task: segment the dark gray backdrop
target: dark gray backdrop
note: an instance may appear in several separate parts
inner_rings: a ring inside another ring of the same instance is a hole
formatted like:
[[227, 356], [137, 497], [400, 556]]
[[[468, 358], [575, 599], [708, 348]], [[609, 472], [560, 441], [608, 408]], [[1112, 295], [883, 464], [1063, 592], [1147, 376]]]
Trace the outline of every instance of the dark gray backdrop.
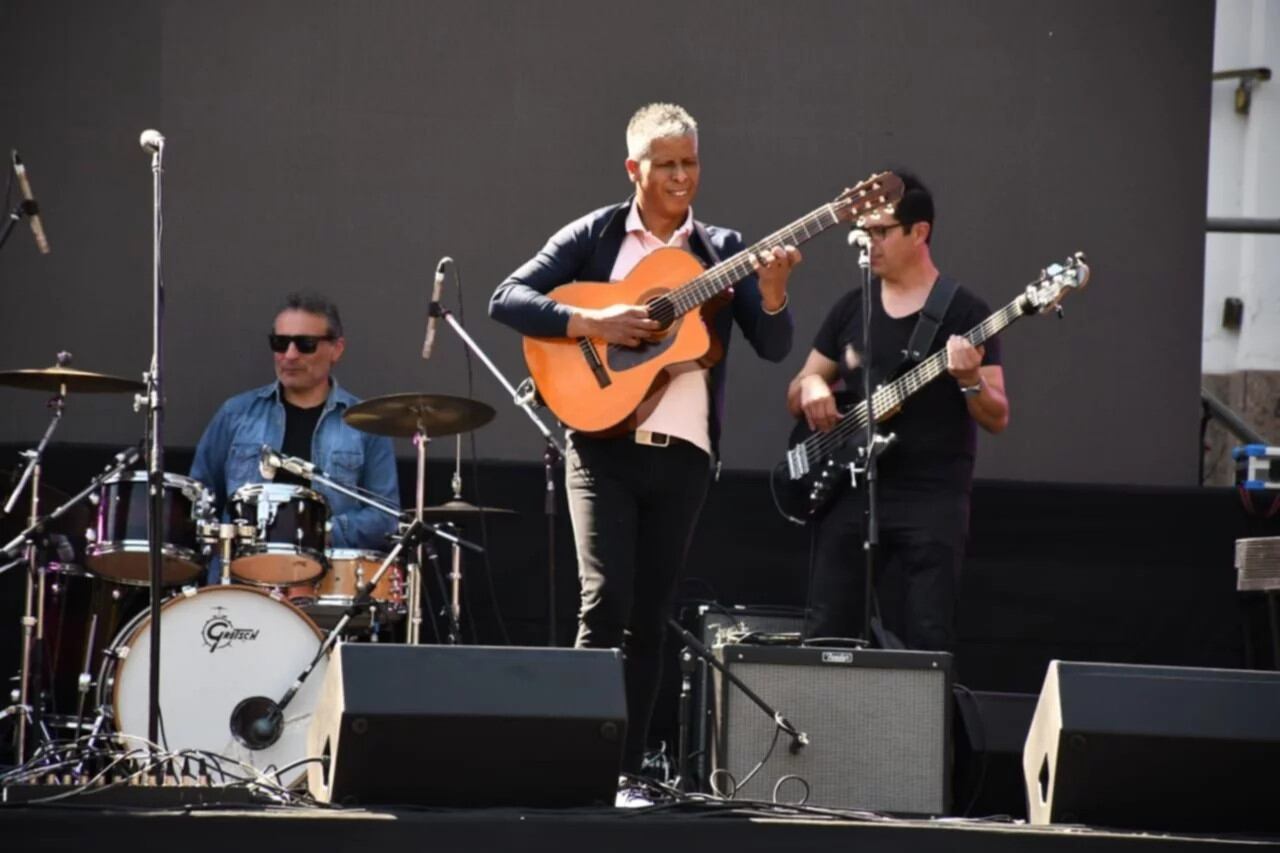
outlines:
[[[515, 380], [524, 376], [517, 336], [488, 320], [483, 310], [491, 288], [569, 218], [625, 196], [623, 126], [635, 106], [658, 99], [682, 102], [700, 120], [704, 167], [698, 217], [759, 237], [808, 211], [886, 162], [911, 165], [932, 185], [939, 203], [934, 256], [994, 306], [1004, 303], [1046, 263], [1085, 248], [1096, 268], [1094, 283], [1067, 304], [1067, 322], [1031, 317], [1008, 330], [1005, 348], [1013, 424], [980, 448], [979, 477], [1186, 485], [1196, 478], [1201, 292], [1213, 10], [1211, 2], [1037, 0], [751, 3], [730, 0], [605, 2], [86, 2], [10, 1], [0, 4], [0, 144], [23, 152], [45, 213], [54, 255], [39, 258], [23, 225], [0, 254], [0, 369], [43, 365], [64, 348], [81, 368], [136, 376], [150, 355], [150, 168], [136, 136], [150, 126], [167, 135], [165, 260], [168, 291], [168, 444], [191, 447], [221, 399], [272, 376], [263, 336], [282, 293], [302, 285], [329, 292], [342, 306], [350, 348], [339, 377], [362, 396], [408, 391], [468, 394], [462, 345], [444, 328], [432, 362], [418, 358], [432, 267], [444, 253], [459, 261], [467, 326]], [[856, 267], [841, 234], [829, 233], [804, 246], [805, 262], [792, 279], [798, 345], [784, 365], [766, 365], [739, 344], [732, 363], [725, 466], [756, 469], [773, 464], [789, 430], [781, 399], [827, 307], [850, 283]], [[61, 439], [124, 445], [141, 434], [142, 420], [122, 397], [72, 399]], [[540, 442], [478, 365], [473, 394], [501, 411], [479, 436], [484, 458], [536, 461]], [[0, 442], [34, 440], [45, 422], [42, 395], [0, 388]]]

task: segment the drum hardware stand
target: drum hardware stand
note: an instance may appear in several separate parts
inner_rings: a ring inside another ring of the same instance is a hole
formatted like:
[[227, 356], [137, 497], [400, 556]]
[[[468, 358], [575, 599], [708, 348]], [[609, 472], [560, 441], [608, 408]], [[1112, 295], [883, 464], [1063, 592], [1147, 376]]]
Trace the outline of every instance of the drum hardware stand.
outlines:
[[[54, 419], [37, 449], [27, 452], [33, 492], [31, 503], [32, 511], [28, 526], [0, 549], [0, 555], [14, 556], [25, 544], [29, 571], [23, 621], [23, 653], [18, 702], [0, 713], [0, 719], [14, 713], [20, 714], [18, 722], [18, 764], [25, 760], [27, 725], [38, 722], [40, 699], [40, 667], [32, 664], [33, 652], [37, 652], [43, 638], [44, 566], [36, 566], [36, 539], [48, 523], [56, 520], [100, 488], [103, 482], [135, 464], [140, 456], [138, 448], [130, 448], [117, 454], [114, 463], [92, 480], [88, 486], [43, 517], [38, 515], [38, 495], [41, 455], [60, 417], [64, 394], [58, 394]], [[32, 703], [33, 683], [36, 700]], [[16, 490], [10, 501], [11, 505], [17, 494]]]
[[[27, 538], [25, 559], [28, 567], [22, 622], [22, 644], [19, 693], [16, 708], [18, 712], [16, 755], [18, 765], [26, 760], [26, 741], [28, 723], [38, 729], [43, 700], [42, 662], [46, 566], [38, 563], [35, 538]], [[63, 384], [47, 405], [53, 412], [45, 432], [35, 448], [22, 454], [27, 460], [22, 476], [6, 502], [0, 517], [12, 512], [29, 479], [31, 486], [28, 521], [32, 529], [36, 527], [39, 516], [39, 493], [43, 455], [64, 413], [67, 389]], [[57, 353], [57, 366], [66, 367], [73, 357], [66, 351]]]
[[[692, 669], [691, 655], [695, 655], [722, 675], [765, 713], [780, 730], [791, 737], [790, 752], [796, 754], [811, 742], [809, 736], [798, 728], [784, 715], [766, 702], [735, 674], [729, 671], [704, 644], [672, 617], [667, 617], [667, 623], [681, 638], [685, 644], [685, 649], [682, 653], [682, 680], [681, 705], [687, 710], [689, 702], [685, 693], [690, 684]], [[677, 771], [679, 776], [675, 786], [681, 790], [686, 790], [690, 776], [689, 759], [688, 714], [681, 715], [677, 754]]]
[[283, 711], [294, 698], [316, 666], [340, 639], [350, 621], [363, 610], [377, 607], [370, 595], [403, 550], [421, 545], [424, 533], [432, 533], [430, 526], [416, 520], [405, 531], [401, 539], [387, 556], [371, 578], [358, 584], [355, 597], [335, 626], [328, 633], [314, 656], [286, 691], [278, 702], [262, 696], [249, 697], [237, 704], [230, 719], [231, 732], [237, 741], [251, 750], [265, 749], [275, 743], [283, 733], [284, 721]]
[[[420, 644], [422, 585], [422, 569], [424, 565], [424, 546], [420, 540], [412, 550], [413, 557], [407, 562], [407, 594], [409, 601], [408, 623], [406, 629], [406, 643], [412, 645]], [[429, 440], [421, 417], [412, 440], [416, 451], [416, 468], [414, 522], [420, 526], [424, 522], [426, 446]]]
[[555, 467], [564, 457], [564, 448], [533, 408], [537, 393], [530, 378], [523, 381], [519, 388], [514, 387], [478, 344], [445, 307], [436, 299], [430, 303], [429, 312], [432, 317], [442, 317], [506, 390], [515, 406], [523, 410], [545, 441], [544, 462], [545, 494], [544, 509], [547, 533], [547, 582], [548, 646], [557, 646], [556, 589], [556, 558], [555, 537], [557, 505]]

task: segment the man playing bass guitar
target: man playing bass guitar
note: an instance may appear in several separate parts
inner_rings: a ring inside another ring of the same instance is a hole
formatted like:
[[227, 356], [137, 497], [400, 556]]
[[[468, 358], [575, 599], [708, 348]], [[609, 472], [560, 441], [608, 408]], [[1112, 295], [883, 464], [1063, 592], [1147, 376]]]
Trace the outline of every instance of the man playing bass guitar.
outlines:
[[[862, 293], [857, 287], [836, 301], [818, 332], [804, 366], [788, 387], [787, 404], [791, 415], [804, 418], [811, 430], [830, 431], [841, 414], [831, 386], [840, 379], [851, 392], [863, 389], [861, 364], [870, 363], [873, 387], [939, 349], [947, 350], [947, 369], [954, 381], [943, 378], [921, 389], [885, 425], [898, 439], [878, 460], [878, 500], [880, 535], [877, 557], [872, 631], [865, 634], [881, 646], [951, 651], [955, 643], [955, 603], [967, 532], [977, 424], [993, 434], [1003, 431], [1009, 418], [998, 337], [977, 349], [961, 335], [987, 317], [988, 307], [967, 289], [941, 276], [930, 255], [935, 209], [930, 191], [914, 176], [896, 170], [905, 190], [894, 212], [869, 225], [872, 280], [872, 351], [868, 360], [863, 344]], [[816, 524], [806, 637], [850, 637], [863, 633], [865, 566], [863, 552], [866, 506], [864, 490], [845, 487]], [[907, 352], [931, 293], [941, 288], [925, 313], [944, 313], [924, 351]]]

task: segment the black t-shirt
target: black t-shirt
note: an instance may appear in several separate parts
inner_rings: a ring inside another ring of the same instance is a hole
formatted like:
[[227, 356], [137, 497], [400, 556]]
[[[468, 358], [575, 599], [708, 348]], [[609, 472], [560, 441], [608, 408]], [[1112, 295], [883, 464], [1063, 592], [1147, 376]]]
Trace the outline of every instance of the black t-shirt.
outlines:
[[[281, 449], [283, 454], [311, 461], [312, 443], [315, 430], [324, 407], [324, 403], [310, 408], [302, 408], [294, 405], [282, 398], [286, 416], [285, 421], [285, 431]], [[309, 481], [281, 469], [276, 472], [274, 482], [311, 487]]]
[[[967, 493], [970, 489], [976, 442], [976, 423], [968, 413], [965, 397], [946, 372], [908, 398], [899, 412], [880, 424], [881, 433], [896, 433], [897, 440], [879, 460], [880, 486], [887, 491], [949, 491]], [[838, 363], [846, 392], [840, 395], [842, 402], [861, 400], [863, 385], [861, 366], [850, 371], [845, 349], [851, 345], [861, 365], [867, 361], [863, 348], [862, 291], [859, 287], [844, 295], [832, 308], [815, 337], [813, 349]], [[880, 280], [872, 279], [872, 341], [874, 349], [870, 359], [873, 388], [906, 372], [904, 354], [921, 312], [896, 319], [887, 315], [882, 304]], [[981, 299], [959, 286], [929, 349], [930, 353], [943, 349], [951, 334], [964, 334], [985, 320], [991, 312]], [[1000, 343], [997, 337], [986, 342], [983, 365], [1001, 364]]]

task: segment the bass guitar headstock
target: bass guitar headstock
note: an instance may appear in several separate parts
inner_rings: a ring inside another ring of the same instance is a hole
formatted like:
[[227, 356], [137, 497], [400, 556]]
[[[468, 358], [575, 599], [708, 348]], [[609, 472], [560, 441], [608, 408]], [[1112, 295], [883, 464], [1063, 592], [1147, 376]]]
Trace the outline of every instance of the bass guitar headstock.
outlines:
[[1090, 277], [1090, 270], [1083, 252], [1075, 252], [1062, 264], [1052, 264], [1043, 269], [1038, 280], [1027, 286], [1025, 294], [1027, 313], [1044, 313], [1051, 310], [1061, 311], [1060, 304], [1068, 293], [1085, 287]]

